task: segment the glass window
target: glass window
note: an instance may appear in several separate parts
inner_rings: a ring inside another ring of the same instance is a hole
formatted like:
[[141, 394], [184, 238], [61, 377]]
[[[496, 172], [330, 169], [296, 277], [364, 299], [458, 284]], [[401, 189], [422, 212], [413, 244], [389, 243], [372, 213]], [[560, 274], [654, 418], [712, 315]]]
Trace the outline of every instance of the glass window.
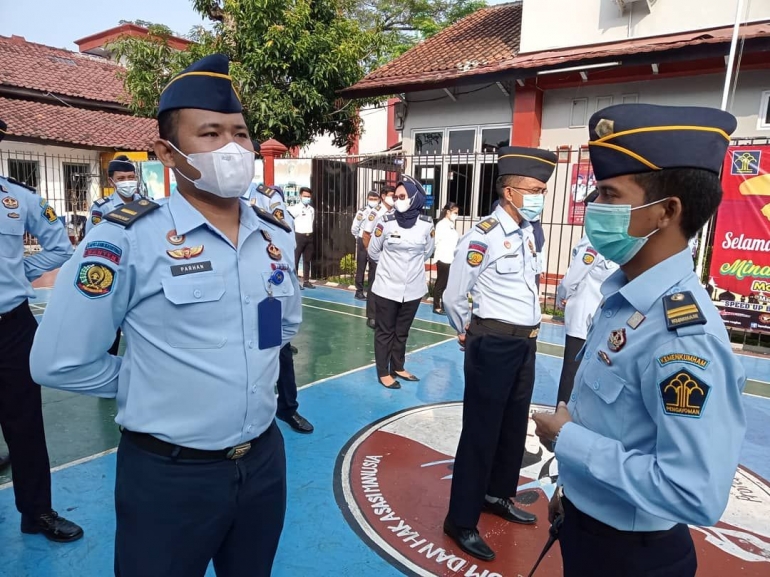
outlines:
[[39, 186], [39, 162], [32, 160], [8, 159], [8, 166], [9, 176], [27, 185], [37, 189]]
[[64, 186], [66, 193], [66, 211], [71, 212], [81, 212], [88, 211], [89, 207], [88, 192], [91, 177], [90, 170], [90, 166], [87, 164], [63, 163]]
[[443, 136], [443, 132], [425, 132], [421, 133], [415, 133], [414, 150], [415, 155], [433, 155], [442, 154]]
[[481, 132], [482, 136], [481, 147], [481, 152], [488, 153], [493, 153], [502, 147], [509, 146], [511, 128], [509, 126], [504, 128], [483, 128]]
[[475, 149], [475, 141], [476, 129], [465, 129], [463, 130], [449, 130], [449, 140], [448, 153], [472, 153]]
[[441, 196], [441, 179], [442, 169], [441, 165], [424, 165], [420, 164], [415, 167], [416, 174], [416, 178], [424, 187], [426, 194], [426, 199], [425, 208], [430, 209], [435, 208]]
[[486, 216], [492, 213], [492, 206], [498, 198], [495, 188], [495, 184], [498, 174], [498, 168], [497, 163], [485, 163], [480, 165], [480, 186], [477, 206], [478, 216], [481, 217]]
[[449, 164], [448, 190], [447, 201], [457, 203], [461, 215], [466, 216], [471, 215], [473, 191], [473, 179], [474, 173], [472, 164]]

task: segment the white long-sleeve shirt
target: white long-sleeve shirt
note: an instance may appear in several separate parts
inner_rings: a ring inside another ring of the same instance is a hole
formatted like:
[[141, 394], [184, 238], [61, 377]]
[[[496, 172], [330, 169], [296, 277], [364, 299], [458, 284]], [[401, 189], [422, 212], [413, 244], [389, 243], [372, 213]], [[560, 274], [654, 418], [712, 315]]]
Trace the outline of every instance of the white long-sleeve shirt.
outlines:
[[453, 260], [456, 247], [459, 240], [459, 234], [456, 229], [454, 223], [445, 217], [437, 223], [435, 235], [435, 251], [434, 258], [438, 261], [447, 264], [451, 264]]

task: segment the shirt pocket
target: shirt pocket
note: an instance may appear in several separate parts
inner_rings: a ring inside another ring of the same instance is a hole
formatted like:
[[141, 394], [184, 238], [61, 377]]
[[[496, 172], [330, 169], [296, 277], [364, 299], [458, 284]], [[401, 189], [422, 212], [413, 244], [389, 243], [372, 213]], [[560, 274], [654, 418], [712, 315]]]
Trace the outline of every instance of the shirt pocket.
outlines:
[[620, 439], [625, 419], [625, 405], [622, 394], [627, 385], [627, 381], [615, 370], [601, 361], [597, 358], [582, 360], [587, 363], [586, 369], [580, 380], [576, 405], [579, 422], [591, 430], [611, 438]]
[[198, 278], [179, 277], [163, 279], [162, 284], [165, 297], [172, 306], [169, 314], [165, 316], [164, 323], [165, 339], [169, 345], [176, 348], [195, 349], [221, 348], [227, 342], [226, 323], [220, 321], [225, 313], [221, 300], [226, 290], [223, 277], [216, 275], [208, 275], [204, 276], [192, 275]]
[[[268, 295], [272, 290], [272, 296], [276, 298], [287, 297], [292, 297], [295, 293], [290, 271], [286, 270], [279, 270], [270, 272], [263, 272], [262, 276], [264, 288]], [[271, 277], [273, 280], [272, 284], [270, 281]]]
[[519, 273], [522, 271], [523, 265], [522, 258], [517, 254], [501, 258], [496, 261], [495, 266], [497, 273], [503, 275]]
[[7, 214], [0, 213], [0, 256], [9, 257], [21, 256], [23, 252], [23, 245], [24, 223], [19, 219], [12, 219], [7, 217]]

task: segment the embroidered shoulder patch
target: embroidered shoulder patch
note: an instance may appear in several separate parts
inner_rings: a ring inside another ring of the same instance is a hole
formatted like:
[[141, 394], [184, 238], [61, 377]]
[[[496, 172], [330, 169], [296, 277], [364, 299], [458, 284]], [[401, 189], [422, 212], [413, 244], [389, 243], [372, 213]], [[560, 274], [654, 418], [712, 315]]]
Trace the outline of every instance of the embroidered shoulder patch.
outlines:
[[93, 262], [82, 262], [78, 270], [75, 282], [76, 288], [84, 295], [89, 298], [99, 298], [109, 295], [113, 290], [115, 279], [115, 271], [110, 267], [106, 265]]
[[664, 296], [663, 302], [668, 331], [673, 331], [679, 328], [693, 325], [706, 324], [707, 320], [700, 309], [692, 293], [688, 291], [684, 291]]
[[480, 266], [487, 251], [488, 247], [486, 244], [476, 241], [472, 241], [469, 245], [466, 260], [471, 267], [476, 267]]
[[[374, 221], [376, 217], [375, 213], [371, 213], [368, 217], [368, 221]], [[363, 218], [363, 215], [361, 215], [361, 218]]]
[[89, 257], [99, 257], [118, 265], [120, 262], [122, 254], [122, 249], [111, 243], [104, 241], [94, 241], [86, 244], [83, 255], [84, 258]]
[[584, 254], [582, 260], [583, 264], [589, 265], [593, 263], [598, 252], [591, 248], [588, 248]]
[[375, 237], [381, 237], [383, 233], [383, 227], [382, 223], [381, 223], [377, 225], [374, 232]]
[[662, 367], [672, 363], [685, 363], [702, 369], [706, 369], [710, 363], [710, 361], [698, 356], [685, 353], [672, 353], [661, 356], [657, 360], [658, 364]]
[[50, 224], [57, 223], [58, 218], [54, 209], [46, 202], [42, 206], [42, 210], [41, 214]]
[[659, 385], [664, 411], [667, 415], [700, 418], [704, 410], [711, 387], [688, 371], [684, 369], [661, 381]]

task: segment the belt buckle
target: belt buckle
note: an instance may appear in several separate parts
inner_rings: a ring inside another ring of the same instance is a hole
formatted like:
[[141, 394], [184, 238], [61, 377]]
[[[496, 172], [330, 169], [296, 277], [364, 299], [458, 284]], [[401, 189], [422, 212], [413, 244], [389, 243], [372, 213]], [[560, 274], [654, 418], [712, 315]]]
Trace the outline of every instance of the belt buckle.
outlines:
[[530, 339], [535, 338], [538, 336], [539, 332], [539, 327], [534, 329], [530, 332], [529, 337]]
[[230, 449], [225, 457], [230, 460], [238, 460], [244, 456], [250, 451], [251, 447], [251, 443], [247, 442], [236, 446]]

